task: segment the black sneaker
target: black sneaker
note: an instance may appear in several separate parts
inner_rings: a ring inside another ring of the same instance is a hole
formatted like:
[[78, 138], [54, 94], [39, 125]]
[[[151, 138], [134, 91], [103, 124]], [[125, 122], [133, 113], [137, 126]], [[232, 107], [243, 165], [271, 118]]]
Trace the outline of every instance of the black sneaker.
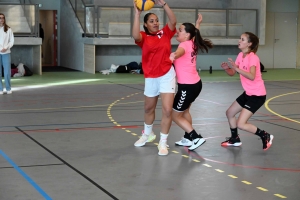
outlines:
[[242, 142], [241, 142], [239, 137], [237, 136], [236, 138], [230, 137], [228, 139], [227, 137], [225, 141], [221, 143], [221, 146], [241, 146], [242, 144]]
[[271, 147], [273, 138], [274, 138], [274, 136], [269, 134], [270, 133], [268, 133], [264, 131], [262, 132], [264, 132], [262, 137], [261, 137], [263, 145], [263, 150], [267, 150]]

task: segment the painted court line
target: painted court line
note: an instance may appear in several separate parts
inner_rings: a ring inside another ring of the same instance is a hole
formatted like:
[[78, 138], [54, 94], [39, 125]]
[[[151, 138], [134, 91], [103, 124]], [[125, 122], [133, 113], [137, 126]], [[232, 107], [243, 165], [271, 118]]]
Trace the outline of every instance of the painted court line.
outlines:
[[299, 121], [286, 117], [275, 112], [269, 108], [269, 102], [273, 100], [274, 99], [284, 96], [295, 94], [300, 93], [299, 91], [297, 92], [293, 92], [280, 95], [276, 96], [273, 97], [267, 100], [265, 104], [265, 108], [270, 112], [279, 117], [293, 122], [300, 124], [300, 121]]
[[[247, 168], [258, 168], [260, 167], [246, 166], [234, 164], [231, 164], [219, 161], [212, 160], [208, 159], [198, 156], [196, 156], [202, 158], [202, 159], [218, 163], [225, 164], [235, 166], [241, 166]], [[274, 196], [276, 196], [280, 198], [287, 198], [287, 197], [280, 194], [274, 194]], [[255, 187], [258, 189], [262, 191], [269, 191], [268, 189], [260, 187]], [[240, 181], [243, 183], [247, 185], [252, 185], [252, 183], [244, 180], [245, 181]], [[233, 179], [238, 179], [238, 177], [231, 174], [229, 174], [228, 177], [231, 177]], [[216, 169], [214, 170], [220, 173], [224, 173], [224, 171], [220, 169]], [[209, 168], [213, 166], [207, 164], [203, 164], [203, 166], [209, 167]], [[181, 156], [186, 158], [190, 158], [188, 157], [190, 156], [183, 154]], [[172, 152], [176, 154], [179, 154], [179, 152], [174, 150]], [[202, 162], [200, 161], [192, 158], [193, 161], [196, 162]], [[213, 136], [215, 137], [210, 137], [209, 139], [220, 137], [221, 136]], [[125, 129], [123, 129], [127, 132], [131, 132], [131, 130]], [[113, 108], [111, 107], [108, 110], [110, 114], [110, 110]], [[272, 170], [273, 169], [265, 168], [268, 170]], [[158, 145], [158, 143], [153, 143], [156, 145]], [[189, 151], [186, 153], [190, 154]], [[122, 125], [119, 126], [123, 127]], [[186, 149], [185, 149], [186, 151], [188, 150]], [[119, 124], [118, 122], [117, 124]], [[206, 139], [208, 139], [207, 137]]]
[[33, 187], [47, 200], [52, 200], [52, 198], [45, 193], [30, 177], [15, 164], [2, 150], [0, 150], [0, 154], [17, 170]]

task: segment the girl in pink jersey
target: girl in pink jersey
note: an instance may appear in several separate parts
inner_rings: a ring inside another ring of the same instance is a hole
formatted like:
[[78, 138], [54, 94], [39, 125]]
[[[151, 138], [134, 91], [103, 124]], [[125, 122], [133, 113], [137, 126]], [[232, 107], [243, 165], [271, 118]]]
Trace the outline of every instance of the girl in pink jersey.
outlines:
[[140, 17], [141, 11], [137, 9], [136, 5], [134, 2], [135, 16], [132, 31], [132, 35], [137, 45], [142, 48], [142, 64], [145, 80], [145, 86], [144, 93], [145, 97], [144, 110], [144, 131], [140, 139], [135, 142], [134, 146], [140, 147], [145, 145], [148, 142], [154, 141], [156, 137], [152, 130], [155, 117], [155, 109], [160, 95], [162, 103], [162, 115], [160, 137], [160, 141], [158, 147], [158, 155], [168, 155], [167, 143], [167, 139], [172, 120], [172, 108], [175, 90], [175, 72], [172, 66], [172, 62], [169, 58], [171, 51], [171, 39], [176, 32], [176, 18], [173, 12], [164, 0], [156, 0], [156, 4], [161, 5], [169, 19], [167, 24], [160, 31], [158, 17], [153, 13], [147, 13], [144, 17], [144, 31], [140, 31]]
[[[228, 75], [233, 76], [237, 71], [240, 75], [240, 78], [242, 86], [244, 90], [243, 94], [240, 95], [226, 111], [226, 115], [228, 119], [231, 131], [231, 137], [226, 139], [227, 140], [221, 143], [222, 146], [241, 146], [242, 143], [238, 135], [237, 128], [252, 133], [261, 137], [263, 145], [263, 150], [267, 150], [272, 145], [272, 141], [274, 137], [265, 131], [260, 129], [253, 125], [247, 122], [250, 118], [264, 103], [266, 99], [266, 91], [260, 68], [260, 62], [259, 58], [256, 54], [259, 44], [259, 40], [257, 36], [250, 32], [246, 32], [241, 35], [238, 46], [241, 51], [238, 55], [235, 62], [230, 58], [228, 59], [229, 63], [225, 62], [222, 63], [221, 66], [226, 72]], [[235, 117], [237, 113], [241, 113], [238, 118]], [[230, 63], [231, 69], [229, 66]]]
[[176, 39], [180, 44], [175, 52], [171, 53], [170, 58], [173, 61], [175, 68], [178, 85], [178, 90], [175, 97], [173, 105], [173, 111], [172, 115], [173, 121], [185, 131], [184, 137], [179, 141], [174, 143], [177, 145], [184, 146], [190, 146], [188, 150], [193, 150], [197, 148], [205, 142], [205, 140], [201, 135], [196, 132], [192, 126], [192, 119], [191, 115], [189, 111], [191, 105], [199, 95], [202, 89], [202, 82], [196, 68], [196, 62], [198, 50], [199, 48], [203, 53], [204, 49], [208, 53], [208, 48], [212, 48], [212, 44], [210, 40], [204, 39], [201, 37], [199, 29], [202, 21], [202, 16], [200, 13], [196, 22], [196, 27], [190, 23], [183, 23], [177, 31], [177, 35]]

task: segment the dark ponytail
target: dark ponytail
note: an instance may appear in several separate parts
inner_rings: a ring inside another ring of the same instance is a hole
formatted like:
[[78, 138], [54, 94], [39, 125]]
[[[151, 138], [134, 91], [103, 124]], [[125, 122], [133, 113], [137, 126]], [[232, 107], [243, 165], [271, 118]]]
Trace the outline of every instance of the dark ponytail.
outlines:
[[212, 42], [208, 39], [203, 39], [200, 33], [200, 32], [193, 24], [189, 23], [184, 23], [181, 25], [185, 26], [185, 31], [188, 33], [190, 33], [190, 37], [189, 40], [193, 40], [194, 45], [193, 46], [194, 54], [197, 55], [199, 49], [202, 51], [200, 52], [204, 52], [205, 49], [206, 53], [208, 53], [208, 48], [213, 48], [213, 46]]

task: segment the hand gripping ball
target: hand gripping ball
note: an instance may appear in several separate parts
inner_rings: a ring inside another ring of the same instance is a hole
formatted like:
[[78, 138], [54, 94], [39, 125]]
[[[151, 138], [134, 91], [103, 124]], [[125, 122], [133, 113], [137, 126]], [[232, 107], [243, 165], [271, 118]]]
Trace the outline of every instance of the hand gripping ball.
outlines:
[[150, 10], [155, 5], [155, 1], [153, 0], [135, 0], [136, 5], [139, 10], [144, 11]]

